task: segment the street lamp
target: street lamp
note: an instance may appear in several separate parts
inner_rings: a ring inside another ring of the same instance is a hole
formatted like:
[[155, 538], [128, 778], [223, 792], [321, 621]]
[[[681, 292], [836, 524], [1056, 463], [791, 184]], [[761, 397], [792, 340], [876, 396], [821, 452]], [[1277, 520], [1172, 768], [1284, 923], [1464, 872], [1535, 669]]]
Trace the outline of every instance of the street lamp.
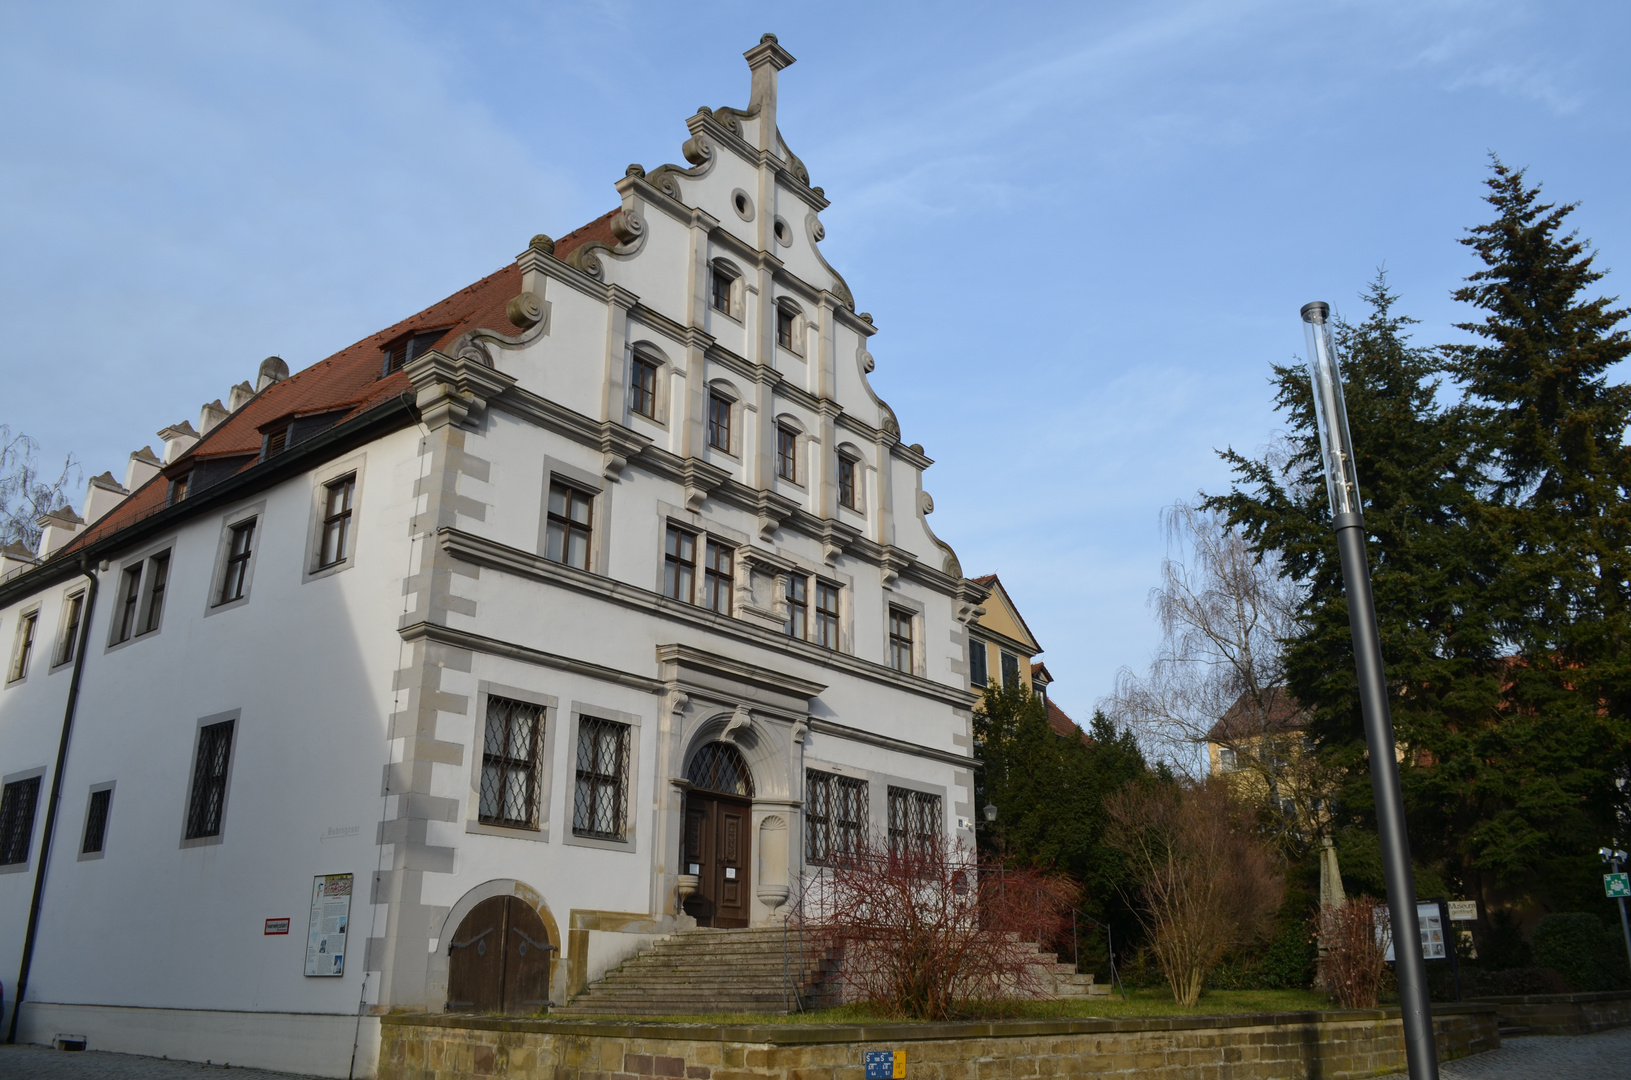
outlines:
[[1424, 959], [1422, 954], [1414, 885], [1389, 706], [1365, 544], [1360, 498], [1338, 364], [1328, 325], [1329, 305], [1313, 301], [1300, 309], [1304, 325], [1323, 462], [1346, 593], [1389, 907], [1410, 1080], [1439, 1080]]
[[[1622, 865], [1628, 857], [1627, 851], [1605, 847], [1598, 850], [1603, 861], [1609, 863], [1613, 874], [1620, 875]], [[1617, 898], [1627, 950], [1628, 964], [1631, 964], [1631, 921], [1628, 921], [1626, 899], [1622, 888]]]
[[993, 802], [988, 802], [983, 808], [984, 817], [987, 824], [994, 824], [998, 816], [998, 808]]

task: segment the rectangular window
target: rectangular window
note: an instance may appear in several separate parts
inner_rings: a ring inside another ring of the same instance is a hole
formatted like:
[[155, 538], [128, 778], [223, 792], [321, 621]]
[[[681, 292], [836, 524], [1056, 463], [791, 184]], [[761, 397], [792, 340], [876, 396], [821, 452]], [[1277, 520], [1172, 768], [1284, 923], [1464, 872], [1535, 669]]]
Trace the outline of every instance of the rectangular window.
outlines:
[[85, 595], [82, 590], [68, 595], [65, 600], [62, 624], [54, 663], [60, 665], [71, 662], [76, 654], [83, 615], [84, 599]]
[[319, 551], [318, 569], [334, 566], [344, 561], [348, 556], [354, 491], [356, 478], [354, 473], [327, 484], [324, 489], [323, 520]]
[[127, 641], [135, 632], [136, 618], [139, 609], [142, 566], [140, 562], [123, 570], [120, 586], [118, 619], [115, 643]]
[[105, 836], [113, 791], [110, 788], [91, 792], [87, 810], [86, 822], [82, 841], [81, 854], [91, 854], [100, 853], [104, 850]]
[[153, 556], [148, 560], [145, 611], [140, 634], [155, 632], [160, 626], [165, 596], [170, 558], [169, 552]]
[[195, 839], [219, 836], [222, 828], [226, 790], [235, 722], [230, 720], [203, 727], [200, 731], [186, 824], [185, 839]]
[[839, 646], [839, 587], [818, 581], [816, 585], [816, 603], [815, 643], [825, 648], [837, 650]]
[[1018, 657], [1011, 653], [1003, 651], [1000, 658], [1002, 677], [1004, 688], [1011, 689], [1019, 685], [1020, 681], [1020, 671]]
[[777, 473], [779, 477], [797, 483], [797, 434], [789, 428], [777, 426]]
[[937, 795], [890, 786], [888, 790], [888, 839], [891, 858], [922, 858], [933, 853], [940, 839], [941, 823], [941, 798]]
[[988, 647], [986, 643], [975, 638], [971, 637], [969, 647], [969, 659], [970, 681], [972, 687], [983, 690], [989, 683], [988, 660]]
[[28, 861], [41, 778], [37, 776], [5, 785], [0, 795], [0, 865], [22, 864]]
[[794, 330], [795, 316], [789, 309], [777, 307], [777, 341], [779, 345], [790, 350], [794, 349]]
[[705, 559], [704, 606], [721, 614], [730, 615], [732, 611], [732, 597], [734, 549], [711, 540], [706, 543]]
[[539, 791], [538, 762], [544, 723], [544, 711], [541, 706], [490, 696], [487, 705], [479, 811], [479, 820], [484, 823], [534, 829], [537, 825]]
[[817, 865], [833, 865], [858, 852], [866, 835], [868, 815], [868, 785], [864, 780], [807, 769], [806, 780], [807, 861]]
[[546, 558], [585, 570], [589, 570], [592, 506], [592, 496], [576, 489], [559, 483], [551, 483], [549, 494]]
[[583, 715], [579, 724], [573, 830], [575, 835], [621, 841], [625, 835], [630, 729], [628, 725]]
[[840, 502], [843, 506], [853, 509], [859, 509], [859, 502], [857, 468], [858, 464], [854, 459], [841, 455], [838, 459], [838, 481]]
[[633, 361], [631, 376], [631, 406], [634, 412], [649, 418], [655, 418], [656, 410], [658, 368], [656, 364], [637, 356]]
[[913, 672], [913, 654], [912, 613], [892, 606], [889, 610], [889, 665], [901, 672], [908, 673]]
[[39, 613], [37, 609], [23, 614], [20, 619], [11, 662], [7, 676], [7, 682], [14, 682], [21, 679], [26, 675], [34, 647], [34, 641]]
[[784, 628], [785, 633], [792, 637], [804, 639], [808, 636], [808, 579], [798, 574], [788, 574], [785, 597], [788, 613]]
[[694, 603], [695, 549], [696, 536], [692, 533], [669, 525], [665, 543], [664, 592], [667, 597], [689, 603]]
[[220, 593], [217, 599], [219, 605], [242, 599], [245, 594], [248, 567], [252, 553], [256, 519], [252, 518], [233, 526], [230, 531], [227, 558]]
[[717, 310], [728, 315], [731, 313], [731, 292], [732, 278], [716, 268], [711, 273], [711, 298], [712, 306]]
[[1218, 752], [1219, 762], [1221, 771], [1235, 771], [1237, 764], [1236, 754], [1234, 749], [1227, 747], [1219, 747]]
[[708, 441], [710, 446], [727, 452], [731, 451], [731, 402], [720, 395], [710, 393], [708, 413]]

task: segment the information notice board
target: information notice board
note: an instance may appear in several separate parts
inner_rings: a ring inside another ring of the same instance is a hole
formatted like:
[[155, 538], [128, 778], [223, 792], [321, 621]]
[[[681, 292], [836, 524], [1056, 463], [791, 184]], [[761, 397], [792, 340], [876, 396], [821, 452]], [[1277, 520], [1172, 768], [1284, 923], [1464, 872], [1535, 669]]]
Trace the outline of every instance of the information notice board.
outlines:
[[[1443, 960], [1448, 958], [1446, 927], [1439, 901], [1417, 901], [1417, 912], [1423, 958], [1427, 960]], [[1378, 938], [1385, 934], [1389, 921], [1389, 909], [1384, 905], [1376, 905], [1375, 916]], [[1388, 933], [1385, 960], [1392, 963], [1395, 959], [1394, 946], [1392, 935]]]
[[343, 975], [349, 917], [353, 887], [353, 874], [316, 875], [313, 885], [304, 975], [320, 977]]

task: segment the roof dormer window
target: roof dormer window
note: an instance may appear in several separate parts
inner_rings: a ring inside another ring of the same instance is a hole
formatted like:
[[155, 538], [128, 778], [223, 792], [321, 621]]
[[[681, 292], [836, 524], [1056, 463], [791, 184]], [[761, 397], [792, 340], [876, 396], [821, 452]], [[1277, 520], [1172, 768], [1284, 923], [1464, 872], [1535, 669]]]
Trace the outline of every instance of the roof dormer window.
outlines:
[[384, 347], [384, 367], [382, 375], [388, 375], [403, 368], [410, 361], [431, 350], [436, 341], [446, 333], [448, 328], [444, 327], [416, 332], [398, 338]]

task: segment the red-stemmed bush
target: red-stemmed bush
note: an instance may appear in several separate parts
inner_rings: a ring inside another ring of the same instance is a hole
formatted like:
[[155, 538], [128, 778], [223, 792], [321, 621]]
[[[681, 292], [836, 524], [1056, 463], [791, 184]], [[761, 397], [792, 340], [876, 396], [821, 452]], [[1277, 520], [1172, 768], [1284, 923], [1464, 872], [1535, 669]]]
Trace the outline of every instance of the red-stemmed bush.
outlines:
[[1369, 896], [1360, 895], [1339, 906], [1324, 906], [1315, 920], [1316, 933], [1323, 953], [1320, 968], [1323, 987], [1338, 1003], [1348, 1008], [1372, 1008], [1376, 1006], [1385, 970], [1385, 959], [1389, 934], [1387, 926], [1377, 927], [1377, 902]]
[[912, 844], [870, 841], [825, 867], [812, 879], [801, 907], [811, 940], [835, 959], [841, 1000], [866, 1002], [888, 1017], [939, 1020], [967, 1015], [984, 1003], [1011, 998], [1045, 996], [1054, 993], [1053, 955], [1040, 955], [1039, 944], [1056, 941], [1067, 926], [1078, 889], [1067, 880], [1030, 870], [981, 863], [972, 849], [937, 838], [920, 837]]

